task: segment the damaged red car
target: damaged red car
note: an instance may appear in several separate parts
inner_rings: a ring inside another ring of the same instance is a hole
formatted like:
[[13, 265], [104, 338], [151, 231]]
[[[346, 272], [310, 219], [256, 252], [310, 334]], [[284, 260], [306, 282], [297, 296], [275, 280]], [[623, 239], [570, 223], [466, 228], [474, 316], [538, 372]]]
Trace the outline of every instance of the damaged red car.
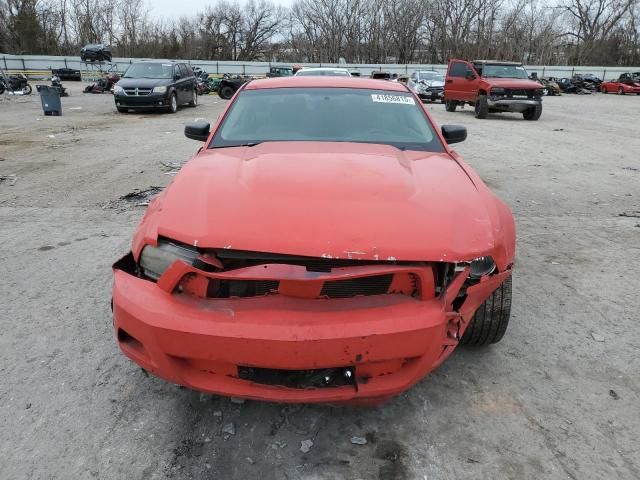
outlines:
[[438, 129], [421, 102], [404, 84], [365, 79], [333, 77], [295, 77], [252, 81], [241, 88], [213, 127], [201, 121], [185, 126], [186, 136], [206, 143], [148, 208], [134, 236], [131, 252], [114, 264], [113, 309], [115, 336], [123, 353], [146, 370], [169, 381], [203, 392], [265, 401], [376, 404], [409, 388], [443, 362], [459, 344], [486, 345], [500, 341], [508, 325], [511, 302], [511, 278], [515, 249], [515, 228], [512, 214], [449, 145], [466, 139], [466, 128], [446, 125]]

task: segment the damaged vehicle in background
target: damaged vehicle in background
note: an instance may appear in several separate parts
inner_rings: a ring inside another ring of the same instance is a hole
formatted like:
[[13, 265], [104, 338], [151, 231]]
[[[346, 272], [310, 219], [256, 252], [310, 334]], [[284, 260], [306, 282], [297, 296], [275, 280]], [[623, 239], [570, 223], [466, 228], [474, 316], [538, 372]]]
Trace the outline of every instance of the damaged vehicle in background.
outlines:
[[94, 62], [96, 61], [101, 62], [105, 61], [110, 63], [112, 60], [112, 53], [109, 47], [102, 44], [86, 44], [81, 50], [80, 57], [82, 62]]
[[489, 113], [512, 112], [521, 113], [525, 120], [535, 121], [540, 118], [542, 111], [542, 98], [544, 91], [541, 84], [529, 79], [526, 71], [521, 63], [486, 60], [476, 60], [472, 62], [452, 58], [449, 62], [445, 84], [445, 96], [446, 110], [453, 113], [458, 106], [466, 104], [474, 106], [476, 119], [486, 119]]
[[500, 341], [508, 326], [511, 302], [511, 277], [515, 251], [515, 223], [511, 212], [449, 145], [466, 140], [466, 128], [447, 124], [438, 129], [420, 100], [402, 83], [328, 76], [256, 80], [244, 85], [213, 127], [201, 121], [186, 125], [185, 136], [205, 143], [162, 193], [151, 202], [134, 235], [131, 251], [115, 263], [112, 296], [114, 334], [121, 351], [145, 370], [176, 384], [215, 394], [277, 402], [377, 404], [411, 387], [444, 361], [459, 344], [486, 345]]
[[435, 71], [414, 71], [411, 76], [409, 82], [409, 87], [412, 88], [421, 100], [433, 101], [439, 101], [444, 103], [444, 90], [445, 80], [443, 75]]

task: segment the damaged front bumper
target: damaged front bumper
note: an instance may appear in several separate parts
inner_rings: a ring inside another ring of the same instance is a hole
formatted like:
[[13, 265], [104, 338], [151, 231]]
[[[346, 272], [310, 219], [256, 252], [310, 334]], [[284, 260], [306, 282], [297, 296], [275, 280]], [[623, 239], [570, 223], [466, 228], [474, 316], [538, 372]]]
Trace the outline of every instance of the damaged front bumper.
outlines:
[[522, 113], [526, 111], [530, 108], [541, 104], [542, 100], [540, 99], [515, 99], [496, 96], [490, 96], [487, 100], [489, 109], [492, 109], [507, 112], [511, 112]]
[[[192, 267], [178, 261], [155, 283], [136, 275], [124, 265], [133, 263], [130, 254], [114, 266], [113, 307], [115, 333], [122, 352], [146, 370], [174, 383], [205, 392], [229, 396], [278, 402], [311, 403], [317, 402], [375, 404], [398, 394], [413, 385], [441, 363], [453, 351], [476, 309], [512, 273], [508, 271], [487, 277], [474, 285], [464, 287], [470, 269], [458, 271], [444, 290], [436, 294], [427, 274], [420, 280], [422, 292], [418, 297], [395, 293], [345, 298], [303, 298], [311, 291], [317, 291], [317, 282], [326, 282], [352, 275], [404, 272], [407, 267], [384, 266], [352, 267], [314, 275], [305, 274], [289, 265], [273, 271], [285, 277], [277, 294], [242, 298], [209, 298], [179, 291], [180, 280], [195, 275]], [[220, 273], [194, 272], [214, 279], [244, 276], [253, 279], [261, 273], [252, 267], [240, 273], [233, 271]]]

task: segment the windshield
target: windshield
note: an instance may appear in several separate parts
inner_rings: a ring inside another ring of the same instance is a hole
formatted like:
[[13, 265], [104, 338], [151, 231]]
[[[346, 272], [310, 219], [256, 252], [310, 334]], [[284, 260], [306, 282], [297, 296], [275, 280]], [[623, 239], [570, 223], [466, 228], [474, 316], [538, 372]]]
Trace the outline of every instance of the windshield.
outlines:
[[245, 90], [240, 93], [217, 131], [209, 148], [218, 148], [257, 144], [268, 141], [312, 141], [374, 143], [391, 145], [401, 149], [442, 152], [444, 148], [428, 119], [409, 93], [381, 90], [334, 88], [280, 88], [276, 89]]
[[296, 73], [296, 76], [349, 76], [348, 72], [341, 70], [301, 70]]
[[505, 78], [528, 79], [528, 75], [524, 67], [516, 65], [497, 65], [485, 64], [482, 69], [482, 77]]
[[139, 78], [162, 79], [169, 79], [173, 77], [173, 64], [147, 63], [138, 63], [130, 66], [127, 70], [123, 78]]
[[441, 74], [437, 72], [432, 72], [428, 71], [426, 72], [419, 72], [418, 75], [418, 80], [431, 81], [439, 81], [444, 82], [444, 76]]

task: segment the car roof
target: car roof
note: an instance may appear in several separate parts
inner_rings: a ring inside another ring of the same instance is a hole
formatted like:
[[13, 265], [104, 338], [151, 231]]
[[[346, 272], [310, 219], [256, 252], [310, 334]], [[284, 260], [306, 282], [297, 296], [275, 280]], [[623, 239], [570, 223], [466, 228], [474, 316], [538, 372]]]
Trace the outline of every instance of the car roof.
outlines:
[[356, 77], [311, 76], [293, 76], [291, 77], [284, 77], [270, 78], [251, 81], [245, 88], [251, 90], [282, 88], [342, 88], [365, 89], [383, 90], [403, 92], [409, 91], [404, 84], [391, 82], [384, 80], [369, 79]]
[[499, 61], [501, 60], [474, 60], [473, 63], [479, 63], [497, 65], [522, 66], [522, 62]]

